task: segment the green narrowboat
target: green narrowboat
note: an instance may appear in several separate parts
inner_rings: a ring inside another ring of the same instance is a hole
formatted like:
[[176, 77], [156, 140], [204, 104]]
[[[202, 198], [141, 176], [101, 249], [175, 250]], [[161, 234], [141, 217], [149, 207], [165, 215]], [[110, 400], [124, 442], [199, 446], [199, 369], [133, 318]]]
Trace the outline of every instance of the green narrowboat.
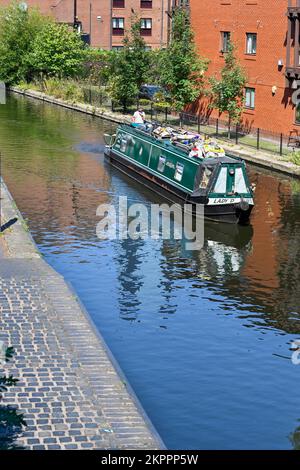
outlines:
[[121, 124], [114, 136], [105, 135], [107, 145], [105, 153], [112, 165], [173, 202], [177, 202], [185, 204], [204, 204], [204, 216], [215, 221], [244, 224], [248, 224], [253, 206], [253, 191], [248, 179], [245, 162], [241, 159], [233, 158], [225, 155], [205, 158], [193, 158], [191, 152], [192, 146], [167, 138], [159, 138], [153, 131], [153, 126], [139, 128], [129, 124]]

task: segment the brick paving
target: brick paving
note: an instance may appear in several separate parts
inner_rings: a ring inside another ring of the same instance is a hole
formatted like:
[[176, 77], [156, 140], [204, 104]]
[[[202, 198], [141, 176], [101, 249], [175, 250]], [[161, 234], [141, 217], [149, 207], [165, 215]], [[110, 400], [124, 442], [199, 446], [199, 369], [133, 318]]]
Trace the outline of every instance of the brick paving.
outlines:
[[[41, 258], [21, 223], [21, 217], [18, 213], [19, 221], [5, 236], [5, 254], [9, 258], [0, 258], [0, 340], [15, 348], [15, 357], [5, 367], [5, 371], [20, 380], [16, 386], [3, 393], [0, 405], [15, 408], [24, 415], [27, 425], [23, 431], [13, 437], [12, 445], [31, 450], [80, 449], [160, 449], [164, 446], [119, 369], [102, 339], [75, 294], [62, 277]], [[2, 214], [11, 217], [16, 214], [4, 185], [1, 194]], [[0, 375], [4, 372], [0, 363]]]
[[160, 448], [161, 444], [152, 431], [128, 390], [126, 385], [115, 369], [103, 342], [97, 335], [71, 291], [60, 276], [56, 273], [42, 260], [1, 260], [0, 266], [0, 309], [1, 321], [0, 340], [15, 347], [16, 352], [14, 360], [7, 366], [7, 371], [19, 379], [19, 383], [8, 392], [4, 393], [2, 402], [10, 406], [15, 406], [23, 413], [28, 426], [14, 443], [29, 449], [119, 449]]

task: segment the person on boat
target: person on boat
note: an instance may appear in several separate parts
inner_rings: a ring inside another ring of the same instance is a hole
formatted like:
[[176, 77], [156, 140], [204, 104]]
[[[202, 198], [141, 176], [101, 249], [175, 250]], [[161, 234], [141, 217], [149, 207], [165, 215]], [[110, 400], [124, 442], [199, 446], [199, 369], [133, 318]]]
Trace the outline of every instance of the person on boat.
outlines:
[[134, 113], [133, 118], [133, 125], [136, 127], [140, 127], [144, 128], [145, 126], [145, 114], [142, 108], [140, 108]]

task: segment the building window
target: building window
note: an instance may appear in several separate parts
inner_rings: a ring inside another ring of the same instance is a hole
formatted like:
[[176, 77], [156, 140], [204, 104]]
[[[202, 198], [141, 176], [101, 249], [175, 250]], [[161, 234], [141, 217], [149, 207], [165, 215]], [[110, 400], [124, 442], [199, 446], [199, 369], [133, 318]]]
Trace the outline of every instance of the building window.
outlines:
[[142, 36], [151, 36], [152, 34], [152, 19], [141, 19], [141, 26], [140, 31]]
[[113, 8], [125, 8], [125, 0], [113, 0]]
[[223, 53], [227, 53], [229, 49], [230, 39], [230, 32], [221, 32], [221, 52]]
[[124, 18], [114, 18], [113, 17], [112, 22], [113, 35], [123, 36], [124, 34]]
[[245, 91], [245, 107], [249, 109], [254, 109], [255, 107], [255, 89], [253, 88], [246, 88]]
[[257, 50], [257, 34], [255, 33], [247, 33], [246, 38], [246, 53], [251, 55], [255, 55]]
[[152, 8], [152, 0], [141, 0], [140, 5], [141, 8], [150, 9]]
[[122, 50], [124, 46], [116, 45], [118, 46], [112, 46], [112, 50], [118, 51]]

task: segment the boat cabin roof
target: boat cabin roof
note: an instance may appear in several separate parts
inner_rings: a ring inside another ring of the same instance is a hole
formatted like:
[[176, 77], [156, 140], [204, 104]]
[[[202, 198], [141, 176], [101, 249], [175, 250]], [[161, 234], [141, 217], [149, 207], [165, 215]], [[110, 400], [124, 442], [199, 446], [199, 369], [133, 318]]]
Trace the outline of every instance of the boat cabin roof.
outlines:
[[223, 156], [217, 157], [197, 158], [193, 158], [188, 156], [189, 151], [189, 147], [187, 145], [179, 144], [175, 144], [169, 139], [160, 139], [155, 136], [151, 131], [144, 130], [144, 129], [132, 126], [131, 123], [125, 123], [121, 125], [122, 127], [129, 128], [130, 132], [141, 134], [149, 139], [153, 140], [153, 141], [157, 146], [158, 142], [162, 147], [166, 147], [167, 149], [171, 147], [173, 152], [175, 149], [177, 153], [182, 156], [186, 159], [187, 158], [197, 164], [205, 165], [205, 167], [213, 169], [213, 167], [219, 166], [221, 164], [226, 164], [235, 165], [240, 164], [244, 161], [238, 157]]

